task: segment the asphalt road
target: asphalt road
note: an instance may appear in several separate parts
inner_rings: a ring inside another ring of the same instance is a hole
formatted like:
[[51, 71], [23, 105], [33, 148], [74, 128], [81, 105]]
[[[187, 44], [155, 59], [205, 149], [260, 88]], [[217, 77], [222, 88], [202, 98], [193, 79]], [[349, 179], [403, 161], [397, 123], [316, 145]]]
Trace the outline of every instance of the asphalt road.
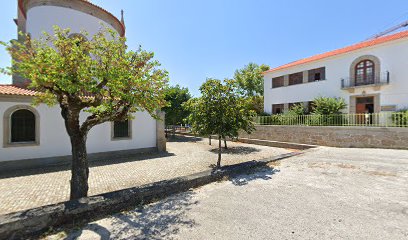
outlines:
[[56, 234], [46, 239], [66, 238], [71, 239], [249, 239], [408, 239], [408, 151], [400, 150], [360, 149], [344, 149], [321, 147], [307, 151], [304, 155], [291, 158], [251, 174], [238, 176], [231, 180], [211, 184], [195, 190], [177, 195], [133, 211], [121, 213], [89, 224], [79, 229]]

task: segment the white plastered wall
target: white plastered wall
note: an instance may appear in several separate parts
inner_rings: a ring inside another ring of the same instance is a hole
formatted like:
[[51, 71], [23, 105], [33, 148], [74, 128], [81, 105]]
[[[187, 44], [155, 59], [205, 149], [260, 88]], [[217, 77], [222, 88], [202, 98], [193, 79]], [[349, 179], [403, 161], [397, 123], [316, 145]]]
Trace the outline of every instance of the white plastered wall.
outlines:
[[[362, 95], [364, 91], [366, 95], [375, 94], [380, 94], [380, 102], [381, 106], [392, 105], [396, 105], [398, 109], [404, 108], [408, 108], [408, 39], [402, 39], [363, 49], [324, 59], [310, 63], [296, 66], [266, 74], [264, 77], [265, 107], [265, 112], [272, 113], [272, 104], [275, 104], [310, 101], [319, 96], [332, 97], [343, 97], [349, 105], [350, 96], [356, 95]], [[390, 72], [390, 85], [381, 86], [378, 91], [371, 87], [361, 88], [356, 88], [354, 94], [341, 89], [341, 79], [350, 77], [350, 66], [355, 59], [365, 55], [374, 55], [381, 61], [381, 73]], [[308, 83], [277, 88], [272, 88], [272, 78], [303, 71], [317, 68], [326, 67], [326, 80], [317, 82]]]
[[[26, 159], [41, 158], [71, 155], [71, 146], [60, 111], [59, 106], [49, 107], [45, 105], [41, 105], [36, 108], [40, 116], [40, 145], [36, 146], [12, 147], [3, 148], [3, 125], [4, 114], [7, 109], [16, 105], [30, 105], [29, 103], [13, 102], [0, 102], [0, 142], [0, 161], [17, 160]], [[132, 122], [132, 138], [121, 140], [111, 140], [111, 123], [109, 122], [94, 127], [89, 133], [87, 141], [87, 147], [88, 153], [94, 153], [114, 151], [139, 149], [156, 147], [156, 120], [151, 117], [147, 112], [137, 112]], [[85, 112], [80, 118], [85, 119], [86, 115]]]
[[32, 8], [28, 10], [27, 15], [26, 31], [31, 34], [31, 37], [37, 39], [42, 36], [43, 32], [53, 33], [53, 27], [56, 25], [63, 29], [70, 28], [72, 33], [80, 33], [81, 30], [86, 30], [91, 36], [99, 31], [102, 23], [107, 27], [111, 26], [100, 19], [85, 13], [76, 10], [55, 6], [38, 6]]

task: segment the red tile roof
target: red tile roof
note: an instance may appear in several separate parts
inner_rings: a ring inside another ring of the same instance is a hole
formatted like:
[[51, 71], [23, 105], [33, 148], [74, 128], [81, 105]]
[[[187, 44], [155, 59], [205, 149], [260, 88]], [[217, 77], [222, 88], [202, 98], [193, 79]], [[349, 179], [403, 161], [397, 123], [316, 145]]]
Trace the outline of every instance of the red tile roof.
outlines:
[[365, 48], [392, 41], [408, 37], [408, 30], [393, 34], [362, 42], [346, 47], [328, 52], [321, 54], [316, 55], [311, 57], [298, 60], [278, 67], [269, 70], [264, 72], [264, 74], [288, 68], [295, 66], [312, 62], [326, 58], [346, 53]]
[[[19, 87], [14, 85], [8, 84], [0, 84], [0, 96], [3, 95], [23, 96], [35, 96], [39, 94], [41, 93], [38, 91], [28, 89]], [[93, 97], [91, 93], [86, 93], [81, 97], [87, 98], [91, 98]]]
[[12, 85], [0, 84], [0, 95], [9, 95], [28, 96], [35, 96], [38, 92], [31, 90], [17, 87], [17, 86]]

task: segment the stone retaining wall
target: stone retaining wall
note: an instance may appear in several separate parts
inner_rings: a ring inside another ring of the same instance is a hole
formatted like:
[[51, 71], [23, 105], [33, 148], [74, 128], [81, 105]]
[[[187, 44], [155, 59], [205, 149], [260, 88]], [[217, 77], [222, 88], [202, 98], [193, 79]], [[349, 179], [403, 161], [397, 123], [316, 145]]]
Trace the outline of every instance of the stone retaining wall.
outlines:
[[281, 126], [263, 125], [261, 126], [256, 126], [256, 130], [251, 134], [241, 133], [239, 138], [245, 138], [254, 139], [296, 143], [327, 146], [338, 147], [374, 148], [408, 149], [408, 128], [392, 128], [370, 127], [347, 127], [305, 126]]

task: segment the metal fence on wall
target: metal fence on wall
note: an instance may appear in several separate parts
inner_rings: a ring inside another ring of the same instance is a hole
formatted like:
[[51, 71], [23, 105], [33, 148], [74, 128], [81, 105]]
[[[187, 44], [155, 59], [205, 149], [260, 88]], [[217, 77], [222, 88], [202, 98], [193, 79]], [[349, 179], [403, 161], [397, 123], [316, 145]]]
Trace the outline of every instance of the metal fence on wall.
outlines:
[[346, 114], [324, 115], [317, 115], [313, 114], [309, 115], [300, 115], [280, 114], [268, 116], [259, 116], [255, 118], [255, 124], [260, 125], [289, 125], [312, 126], [357, 126], [380, 127], [408, 127], [408, 112], [380, 112], [382, 113], [360, 114]]

